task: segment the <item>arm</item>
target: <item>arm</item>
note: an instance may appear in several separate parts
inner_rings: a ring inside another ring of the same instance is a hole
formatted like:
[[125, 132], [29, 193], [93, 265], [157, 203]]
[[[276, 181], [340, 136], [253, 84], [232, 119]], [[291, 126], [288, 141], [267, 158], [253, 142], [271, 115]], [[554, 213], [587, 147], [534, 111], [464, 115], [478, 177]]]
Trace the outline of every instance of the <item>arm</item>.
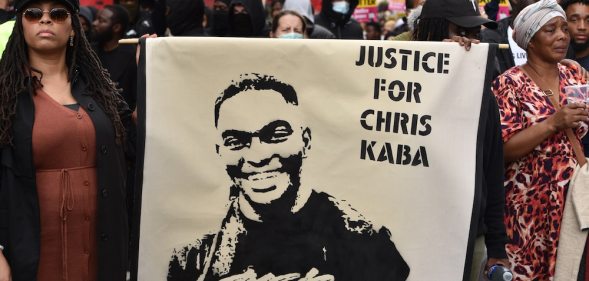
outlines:
[[490, 97], [489, 102], [488, 115], [486, 125], [486, 131], [484, 147], [484, 163], [486, 203], [486, 207], [484, 217], [484, 222], [487, 229], [485, 236], [485, 241], [488, 259], [485, 269], [488, 269], [491, 265], [500, 264], [509, 267], [509, 263], [505, 249], [505, 245], [508, 239], [506, 234], [505, 225], [503, 221], [505, 201], [504, 176], [503, 143], [501, 137], [501, 131], [499, 111], [495, 97]]
[[501, 137], [501, 131], [499, 111], [496, 101], [494, 97], [490, 97], [487, 120], [485, 129], [486, 131], [484, 142], [483, 162], [486, 199], [486, 206], [484, 216], [484, 222], [487, 229], [485, 236], [485, 242], [487, 249], [488, 257], [502, 259], [507, 257], [505, 250], [505, 245], [507, 238], [504, 222], [503, 223], [505, 201], [504, 180], [504, 172], [503, 143]]
[[135, 122], [133, 120], [132, 112], [129, 107], [120, 93], [119, 93], [117, 98], [118, 100], [118, 106], [117, 110], [126, 134], [125, 143], [123, 144], [125, 155], [127, 160], [134, 161], [135, 158], [136, 130]]
[[568, 104], [543, 121], [521, 131], [512, 136], [509, 140], [504, 143], [505, 162], [510, 162], [518, 160], [531, 152], [535, 147], [539, 145], [545, 140], [554, 134], [565, 129], [577, 127], [580, 121], [589, 122], [589, 115], [585, 104]]
[[529, 127], [525, 128], [522, 118], [523, 114], [521, 111], [526, 105], [520, 103], [518, 96], [525, 90], [520, 88], [514, 81], [518, 78], [508, 75], [501, 75], [493, 83], [492, 90], [498, 102], [501, 120], [504, 155], [505, 161], [507, 163], [515, 161], [529, 154], [532, 150], [554, 134], [567, 128], [571, 128], [575, 127], [582, 121], [589, 121], [586, 105], [582, 104], [568, 104], [555, 112], [555, 113], [544, 120]]

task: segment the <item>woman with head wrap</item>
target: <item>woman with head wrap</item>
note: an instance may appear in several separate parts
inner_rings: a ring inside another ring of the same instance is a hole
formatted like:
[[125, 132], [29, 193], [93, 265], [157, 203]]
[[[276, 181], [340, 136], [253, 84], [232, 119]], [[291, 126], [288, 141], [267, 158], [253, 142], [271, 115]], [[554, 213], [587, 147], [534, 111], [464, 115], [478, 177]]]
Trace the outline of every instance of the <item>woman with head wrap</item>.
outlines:
[[506, 195], [505, 223], [508, 236], [510, 240], [506, 248], [514, 273], [514, 280], [551, 280], [554, 275], [559, 233], [565, 202], [565, 195], [575, 167], [578, 163], [572, 144], [566, 132], [568, 128], [572, 129], [570, 136], [578, 141], [587, 131], [588, 112], [585, 104], [567, 103], [564, 86], [587, 83], [577, 66], [573, 65], [568, 67], [558, 63], [565, 57], [570, 39], [568, 31], [565, 13], [555, 0], [542, 0], [523, 9], [514, 21], [514, 39], [519, 46], [527, 51], [527, 63], [507, 70], [494, 81], [493, 88], [500, 110], [506, 167], [505, 181]]

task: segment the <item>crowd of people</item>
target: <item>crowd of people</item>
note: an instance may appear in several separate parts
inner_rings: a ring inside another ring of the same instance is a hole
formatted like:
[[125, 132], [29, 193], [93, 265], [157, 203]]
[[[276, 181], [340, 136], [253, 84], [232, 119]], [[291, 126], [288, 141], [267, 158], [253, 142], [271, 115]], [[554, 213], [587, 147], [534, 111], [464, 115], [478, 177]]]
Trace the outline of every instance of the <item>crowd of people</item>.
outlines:
[[[490, 0], [483, 15], [473, 0], [447, 0], [407, 1], [408, 15], [390, 20], [382, 19], [361, 24], [351, 17], [359, 0], [323, 0], [321, 10], [316, 14], [310, 0], [275, 0], [264, 3], [260, 0], [217, 0], [208, 8], [202, 0], [143, 0], [134, 9], [127, 5], [108, 5], [101, 9], [81, 6], [78, 0], [0, 0], [0, 233], [0, 280], [125, 280], [129, 267], [128, 250], [134, 197], [135, 126], [133, 122], [137, 91], [136, 47], [119, 44], [119, 39], [152, 34], [167, 36], [264, 37], [283, 39], [349, 39], [457, 42], [467, 50], [481, 42], [505, 44], [509, 47], [497, 50], [490, 94], [484, 94], [481, 112], [483, 139], [483, 180], [480, 210], [470, 280], [481, 280], [492, 265], [501, 265], [512, 270], [515, 281], [552, 280], [559, 270], [557, 258], [567, 194], [577, 167], [584, 165], [589, 154], [589, 137], [585, 137], [589, 116], [587, 104], [566, 102], [565, 86], [587, 84], [589, 63], [589, 0], [510, 0], [511, 16], [496, 19], [498, 1]], [[589, 281], [587, 250], [576, 258], [572, 280]]]

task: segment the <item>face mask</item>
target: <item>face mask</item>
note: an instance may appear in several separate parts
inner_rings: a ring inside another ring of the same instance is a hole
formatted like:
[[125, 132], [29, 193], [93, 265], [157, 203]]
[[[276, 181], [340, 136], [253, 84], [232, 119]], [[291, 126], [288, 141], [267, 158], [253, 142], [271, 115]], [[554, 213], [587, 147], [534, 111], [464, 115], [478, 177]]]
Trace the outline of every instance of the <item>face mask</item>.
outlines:
[[213, 35], [218, 36], [225, 36], [229, 27], [228, 18], [228, 12], [224, 11], [213, 11], [212, 22]]
[[333, 2], [332, 5], [332, 10], [337, 13], [343, 14], [347, 14], [349, 11], [349, 3], [346, 1], [340, 1], [336, 2]]
[[283, 39], [303, 39], [304, 37], [303, 35], [299, 33], [291, 32], [292, 33], [288, 33], [280, 35], [278, 38]]
[[243, 37], [248, 37], [253, 35], [253, 30], [252, 25], [249, 14], [240, 14], [242, 13], [233, 15], [231, 28], [232, 30], [232, 36]]

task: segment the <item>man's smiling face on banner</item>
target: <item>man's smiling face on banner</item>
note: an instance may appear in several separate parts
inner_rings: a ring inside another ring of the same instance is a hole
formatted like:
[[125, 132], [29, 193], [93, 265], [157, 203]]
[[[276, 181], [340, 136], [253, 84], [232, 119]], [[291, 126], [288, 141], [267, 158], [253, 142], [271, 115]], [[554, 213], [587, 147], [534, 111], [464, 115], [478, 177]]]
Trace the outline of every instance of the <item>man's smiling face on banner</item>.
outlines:
[[218, 152], [228, 174], [234, 183], [244, 194], [249, 201], [260, 204], [268, 204], [280, 198], [288, 189], [298, 189], [300, 182], [300, 175], [302, 162], [310, 146], [310, 131], [302, 126], [302, 118], [297, 106], [287, 103], [279, 92], [271, 90], [246, 90], [224, 101], [220, 109], [217, 129], [219, 133]]

